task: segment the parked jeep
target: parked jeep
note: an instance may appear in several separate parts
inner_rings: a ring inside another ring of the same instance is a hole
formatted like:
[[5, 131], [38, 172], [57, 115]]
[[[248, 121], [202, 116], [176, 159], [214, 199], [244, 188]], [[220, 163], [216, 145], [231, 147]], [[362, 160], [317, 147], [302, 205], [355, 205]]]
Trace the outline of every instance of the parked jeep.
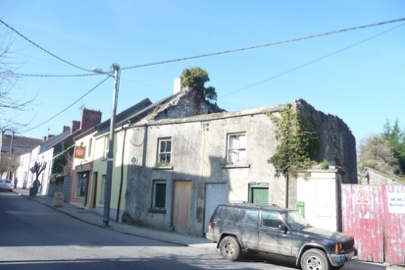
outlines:
[[357, 251], [354, 247], [354, 237], [340, 233], [312, 227], [297, 211], [280, 207], [265, 205], [259, 205], [247, 203], [226, 203], [218, 206], [212, 216], [208, 225], [207, 239], [218, 244], [216, 247], [220, 249], [220, 253], [225, 259], [232, 260], [237, 260], [241, 253], [241, 249], [279, 254], [295, 257], [297, 266], [300, 265], [302, 269], [309, 270], [329, 270], [331, 267], [338, 268], [342, 267], [346, 261], [350, 260], [353, 256], [357, 255]]

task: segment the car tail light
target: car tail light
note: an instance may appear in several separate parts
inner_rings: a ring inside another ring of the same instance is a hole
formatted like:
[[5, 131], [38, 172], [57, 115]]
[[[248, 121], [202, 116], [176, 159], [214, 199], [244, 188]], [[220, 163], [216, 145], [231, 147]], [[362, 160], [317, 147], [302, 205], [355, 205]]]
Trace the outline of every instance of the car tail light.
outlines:
[[208, 233], [212, 232], [211, 231], [211, 225], [212, 227], [211, 222], [209, 222], [208, 225]]

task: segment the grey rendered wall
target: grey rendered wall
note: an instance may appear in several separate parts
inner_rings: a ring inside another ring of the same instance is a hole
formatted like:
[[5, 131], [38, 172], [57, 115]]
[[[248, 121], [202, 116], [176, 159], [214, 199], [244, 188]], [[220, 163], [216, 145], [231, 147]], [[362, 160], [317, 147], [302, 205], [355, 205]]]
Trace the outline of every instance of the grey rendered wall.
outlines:
[[[170, 231], [173, 201], [173, 180], [192, 180], [191, 206], [191, 225], [188, 233], [192, 235], [202, 235], [204, 221], [205, 183], [227, 183], [229, 192], [228, 201], [248, 201], [248, 190], [249, 184], [267, 183], [269, 186], [270, 202], [283, 206], [285, 201], [285, 182], [284, 178], [274, 179], [274, 170], [266, 161], [275, 151], [277, 142], [274, 135], [275, 126], [269, 117], [263, 114], [246, 116], [217, 120], [189, 123], [134, 128], [128, 135], [131, 141], [127, 150], [130, 156], [135, 156], [139, 159], [136, 165], [129, 166], [128, 173], [128, 183], [126, 195], [126, 205], [123, 220], [132, 223], [155, 227]], [[226, 157], [227, 133], [246, 132], [247, 148], [246, 147], [247, 168], [225, 168]], [[172, 170], [159, 170], [153, 169], [156, 162], [158, 138], [172, 137]], [[166, 213], [156, 213], [149, 211], [152, 204], [152, 180], [167, 180]]]

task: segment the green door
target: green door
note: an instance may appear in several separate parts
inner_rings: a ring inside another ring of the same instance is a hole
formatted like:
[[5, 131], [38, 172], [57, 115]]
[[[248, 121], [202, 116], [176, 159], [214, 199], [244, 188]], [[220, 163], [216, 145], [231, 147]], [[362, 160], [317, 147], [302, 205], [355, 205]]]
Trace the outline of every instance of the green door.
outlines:
[[268, 204], [269, 202], [269, 193], [268, 188], [252, 188], [252, 203], [257, 204]]

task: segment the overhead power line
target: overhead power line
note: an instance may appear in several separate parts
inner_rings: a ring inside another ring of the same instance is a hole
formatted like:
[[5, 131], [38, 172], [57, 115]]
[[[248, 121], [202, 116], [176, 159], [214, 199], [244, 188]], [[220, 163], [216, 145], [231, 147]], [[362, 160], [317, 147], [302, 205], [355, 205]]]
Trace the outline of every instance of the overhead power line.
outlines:
[[71, 77], [87, 77], [103, 75], [105, 74], [94, 73], [78, 74], [37, 74], [19, 73], [13, 73], [14, 75], [22, 77], [39, 77], [52, 78]]
[[371, 24], [353, 27], [327, 32], [312, 35], [298, 38], [291, 39], [269, 43], [247, 47], [228, 50], [224, 51], [205, 54], [175, 59], [157, 62], [137, 65], [125, 67], [121, 68], [121, 70], [126, 70], [158, 65], [189, 60], [193, 59], [209, 57], [219, 55], [232, 53], [242, 51], [255, 49], [259, 48], [272, 46], [281, 44], [295, 42], [308, 39], [316, 38], [329, 35], [337, 34], [350, 31], [374, 27], [398, 22], [405, 21], [405, 17], [400, 19], [392, 20]]
[[29, 129], [22, 132], [22, 133], [26, 133], [35, 129], [47, 123], [55, 118], [70, 108], [75, 104], [81, 100], [83, 98], [89, 94], [106, 81], [111, 77], [108, 76], [103, 80], [91, 89], [81, 96], [75, 101], [71, 104], [58, 113], [47, 120]]
[[218, 99], [223, 98], [236, 93], [247, 89], [261, 84], [270, 81], [279, 77], [297, 70], [317, 62], [337, 54], [344, 51], [361, 44], [371, 40], [385, 34], [389, 32], [405, 26], [405, 24], [401, 24], [401, 25], [388, 29], [366, 39], [360, 41], [348, 46], [328, 54], [316, 59], [303, 64], [291, 69], [285, 71], [271, 77], [252, 84], [248, 86], [242, 88], [228, 93], [222, 96], [218, 97]]
[[14, 32], [24, 39], [30, 43], [48, 54], [61, 61], [65, 63], [78, 69], [92, 73], [92, 70], [87, 69], [74, 64], [66, 60], [65, 60], [58, 56], [50, 52], [44, 48], [34, 42], [12, 27], [0, 19], [0, 23], [1, 23]]

